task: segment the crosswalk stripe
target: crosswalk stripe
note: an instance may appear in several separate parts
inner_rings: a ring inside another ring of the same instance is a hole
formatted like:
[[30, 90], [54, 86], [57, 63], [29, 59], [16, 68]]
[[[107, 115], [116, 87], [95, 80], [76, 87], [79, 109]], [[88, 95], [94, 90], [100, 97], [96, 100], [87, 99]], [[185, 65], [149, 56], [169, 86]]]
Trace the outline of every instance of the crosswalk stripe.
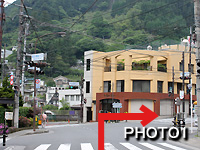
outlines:
[[81, 150], [94, 150], [91, 144], [89, 143], [81, 143]]
[[156, 150], [165, 150], [161, 148], [151, 144], [147, 143], [138, 143], [140, 144], [149, 148], [149, 149]]
[[25, 146], [10, 146], [5, 149], [3, 150], [24, 150], [25, 148]]
[[119, 143], [130, 150], [143, 150], [129, 143]]
[[58, 149], [59, 150], [70, 150], [71, 144], [61, 144]]
[[169, 144], [165, 143], [164, 143], [157, 143], [159, 144], [172, 149], [177, 150], [187, 150], [182, 148]]
[[113, 146], [113, 145], [109, 143], [105, 143], [104, 145], [104, 149], [107, 150], [119, 150]]
[[41, 145], [34, 149], [35, 150], [47, 150], [48, 148], [51, 144], [41, 144]]

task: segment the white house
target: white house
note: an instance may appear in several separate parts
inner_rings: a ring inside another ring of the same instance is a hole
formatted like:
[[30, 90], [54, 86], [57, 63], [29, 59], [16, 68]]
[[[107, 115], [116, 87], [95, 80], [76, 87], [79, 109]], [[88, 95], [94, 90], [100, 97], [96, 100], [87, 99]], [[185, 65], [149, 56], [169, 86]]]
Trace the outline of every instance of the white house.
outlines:
[[[58, 106], [60, 109], [62, 106], [62, 105], [59, 101], [63, 99], [67, 101], [65, 102], [68, 102], [70, 106], [80, 105], [81, 103], [81, 94], [80, 89], [62, 89], [62, 88], [60, 89], [56, 87], [48, 87], [47, 89], [46, 98], [47, 104], [59, 105]], [[55, 98], [55, 94], [58, 93], [57, 101]]]

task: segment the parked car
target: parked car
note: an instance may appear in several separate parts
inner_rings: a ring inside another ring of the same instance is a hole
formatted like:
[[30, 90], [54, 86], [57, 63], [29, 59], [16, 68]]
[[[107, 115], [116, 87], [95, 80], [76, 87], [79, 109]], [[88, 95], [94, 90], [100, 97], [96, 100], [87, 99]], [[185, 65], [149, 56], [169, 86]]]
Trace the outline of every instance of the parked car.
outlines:
[[52, 111], [48, 110], [47, 109], [44, 113], [47, 115], [55, 115]]

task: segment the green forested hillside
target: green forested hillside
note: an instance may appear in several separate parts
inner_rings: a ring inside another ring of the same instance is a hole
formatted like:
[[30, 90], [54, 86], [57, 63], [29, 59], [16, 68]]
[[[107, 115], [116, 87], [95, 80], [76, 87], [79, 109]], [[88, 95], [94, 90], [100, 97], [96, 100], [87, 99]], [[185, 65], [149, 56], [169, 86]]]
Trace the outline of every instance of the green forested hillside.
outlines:
[[[82, 72], [70, 68], [71, 66], [75, 66], [78, 59], [83, 59], [83, 52], [88, 50], [109, 51], [130, 48], [134, 48], [145, 49], [150, 43], [155, 49], [162, 44], [174, 44], [179, 42], [180, 38], [187, 36], [189, 33], [189, 26], [193, 25], [193, 0], [108, 0], [39, 0], [24, 0], [25, 5], [28, 7], [32, 7], [32, 9], [27, 9], [29, 15], [33, 17], [30, 26], [30, 34], [27, 40], [28, 45], [34, 43], [38, 36], [48, 33], [62, 31], [66, 31], [67, 33], [65, 37], [54, 36], [48, 36], [41, 39], [37, 46], [37, 52], [48, 52], [48, 62], [51, 63], [51, 67], [47, 68], [45, 74], [48, 76], [56, 76], [60, 74], [65, 75], [75, 75], [79, 76]], [[17, 45], [18, 27], [18, 19], [19, 7], [12, 5], [5, 8], [6, 16], [6, 21], [4, 25], [3, 43], [6, 43], [9, 47]], [[28, 48], [28, 52], [33, 53], [34, 49], [30, 45]], [[18, 0], [14, 3], [20, 4], [20, 0]], [[23, 14], [27, 14], [25, 10]], [[78, 18], [83, 15], [81, 19]]]

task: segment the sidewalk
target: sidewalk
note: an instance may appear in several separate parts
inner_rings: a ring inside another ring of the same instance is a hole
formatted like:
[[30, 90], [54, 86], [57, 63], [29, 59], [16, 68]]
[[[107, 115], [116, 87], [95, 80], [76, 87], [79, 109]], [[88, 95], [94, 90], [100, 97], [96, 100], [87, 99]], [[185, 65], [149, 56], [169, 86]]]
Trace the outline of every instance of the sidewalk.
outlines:
[[[33, 129], [23, 130], [9, 134], [8, 133], [8, 138], [13, 138], [19, 136], [27, 135], [36, 134], [48, 133], [49, 131], [50, 130], [46, 128], [42, 128], [41, 126], [38, 126], [38, 130], [37, 128], [34, 132]], [[50, 122], [46, 123], [46, 127], [56, 126], [63, 125], [78, 124], [76, 121], [73, 121], [69, 122]]]
[[183, 144], [198, 148], [200, 149], [200, 135], [197, 136], [197, 131], [198, 127], [193, 127], [193, 133], [191, 133], [191, 129], [190, 125], [192, 124], [186, 124], [186, 127], [189, 129], [188, 132], [189, 133], [188, 140], [181, 139], [179, 142], [183, 143]]

